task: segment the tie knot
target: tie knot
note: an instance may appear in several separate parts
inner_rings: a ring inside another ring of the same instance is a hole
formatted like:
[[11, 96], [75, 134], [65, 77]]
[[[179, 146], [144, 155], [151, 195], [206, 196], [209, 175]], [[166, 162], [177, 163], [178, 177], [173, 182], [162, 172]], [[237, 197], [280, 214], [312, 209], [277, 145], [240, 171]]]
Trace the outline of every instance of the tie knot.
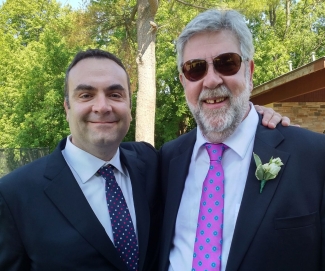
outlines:
[[113, 171], [115, 167], [113, 165], [109, 164], [104, 166], [103, 166], [96, 172], [99, 174], [104, 177], [108, 176], [109, 175], [114, 174]]
[[221, 162], [223, 153], [228, 147], [224, 144], [222, 143], [218, 144], [206, 143], [205, 146], [209, 155], [210, 159], [210, 161], [217, 161]]

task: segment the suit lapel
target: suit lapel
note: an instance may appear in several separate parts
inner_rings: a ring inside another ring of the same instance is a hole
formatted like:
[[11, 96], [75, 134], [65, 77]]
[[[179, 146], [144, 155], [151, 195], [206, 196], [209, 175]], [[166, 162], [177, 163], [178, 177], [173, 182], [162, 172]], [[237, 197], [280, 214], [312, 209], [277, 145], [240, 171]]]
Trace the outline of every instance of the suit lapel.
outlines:
[[277, 129], [271, 130], [260, 125], [259, 125], [256, 133], [253, 151], [256, 154], [261, 158], [263, 164], [268, 162], [271, 157], [275, 158], [279, 156], [284, 164], [276, 178], [267, 182], [261, 194], [259, 193], [260, 185], [260, 181], [255, 177], [256, 165], [252, 156], [244, 192], [236, 224], [230, 251], [227, 264], [226, 271], [238, 270], [241, 263], [261, 223], [281, 179], [282, 172], [284, 171], [286, 163], [290, 154], [277, 150], [276, 148], [284, 139], [281, 133]]
[[150, 228], [150, 210], [145, 196], [146, 194], [145, 188], [146, 174], [145, 176], [146, 167], [145, 163], [138, 158], [136, 152], [120, 148], [121, 152], [121, 161], [127, 168], [131, 179], [133, 196], [134, 203], [136, 215], [138, 238], [139, 252], [140, 256], [139, 263], [139, 270], [142, 270], [145, 261], [145, 257], [147, 253], [149, 236]]
[[[165, 260], [161, 263], [165, 265], [168, 263], [169, 254], [171, 245], [173, 241], [174, 232], [175, 232], [176, 219], [182, 196], [184, 188], [186, 178], [188, 174], [189, 167], [195, 142], [196, 138], [196, 128], [184, 136], [184, 139], [179, 145], [174, 147], [177, 149], [176, 155], [170, 160], [167, 181], [168, 179], [168, 185], [166, 197], [163, 228], [163, 247], [161, 253], [161, 259]], [[167, 266], [161, 266], [162, 270], [167, 270]], [[162, 180], [163, 183], [167, 180]]]
[[114, 246], [101, 224], [93, 212], [67, 164], [64, 159], [61, 152], [65, 145], [65, 140], [62, 140], [59, 147], [58, 147], [49, 158], [48, 165], [45, 172], [45, 177], [51, 180], [51, 183], [45, 188], [44, 192], [70, 223], [80, 234], [83, 238], [101, 254], [113, 265], [119, 270], [127, 270], [125, 265], [118, 255]]

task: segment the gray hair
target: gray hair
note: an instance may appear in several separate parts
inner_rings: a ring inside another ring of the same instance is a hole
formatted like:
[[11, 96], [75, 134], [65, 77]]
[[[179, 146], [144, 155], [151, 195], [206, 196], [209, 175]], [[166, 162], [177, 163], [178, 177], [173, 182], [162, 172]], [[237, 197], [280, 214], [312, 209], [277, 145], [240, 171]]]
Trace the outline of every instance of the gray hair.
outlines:
[[180, 73], [181, 73], [181, 67], [183, 63], [183, 54], [185, 46], [189, 39], [196, 34], [200, 33], [209, 32], [215, 32], [223, 30], [230, 30], [237, 38], [239, 42], [240, 46], [241, 53], [243, 58], [252, 60], [254, 53], [254, 47], [251, 33], [246, 24], [242, 15], [238, 12], [234, 10], [222, 10], [210, 9], [200, 14], [187, 24], [178, 38], [176, 45], [177, 55], [177, 66]]

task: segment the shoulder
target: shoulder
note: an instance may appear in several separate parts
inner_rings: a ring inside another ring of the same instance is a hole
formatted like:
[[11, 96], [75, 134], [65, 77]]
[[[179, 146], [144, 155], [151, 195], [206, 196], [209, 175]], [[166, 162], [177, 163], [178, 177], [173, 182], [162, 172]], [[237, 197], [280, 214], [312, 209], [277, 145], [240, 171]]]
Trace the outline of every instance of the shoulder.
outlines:
[[159, 150], [159, 154], [162, 159], [166, 159], [168, 160], [175, 156], [188, 151], [192, 151], [194, 147], [196, 140], [196, 135], [197, 129], [195, 128], [189, 132], [180, 136], [177, 138], [164, 144]]
[[261, 125], [258, 126], [256, 134], [256, 138], [257, 138], [267, 143], [271, 143], [271, 145], [277, 146], [281, 149], [296, 152], [304, 152], [321, 154], [325, 155], [325, 135], [320, 133], [315, 132], [302, 128], [293, 126], [285, 127], [280, 124], [274, 129], [269, 129]]
[[319, 144], [325, 144], [325, 135], [320, 133], [314, 132], [307, 129], [293, 126], [285, 127], [281, 126], [280, 124], [278, 128], [277, 126], [278, 131], [283, 135], [288, 142], [292, 144], [292, 143], [296, 144], [298, 143], [312, 146], [315, 145], [319, 146]]
[[14, 170], [0, 179], [0, 190], [6, 187], [13, 187], [17, 190], [17, 187], [25, 187], [37, 183], [44, 178], [44, 174], [49, 167], [60, 169], [66, 165], [66, 163], [61, 152], [61, 146], [62, 140], [59, 145], [53, 152], [30, 163], [20, 167]]
[[128, 170], [136, 165], [143, 167], [145, 172], [147, 176], [152, 176], [156, 174], [156, 170], [158, 166], [158, 153], [156, 149], [150, 144], [145, 142], [124, 142], [120, 144], [120, 156], [121, 162], [125, 164], [128, 168]]
[[178, 147], [185, 145], [185, 146], [194, 145], [196, 140], [196, 135], [197, 129], [195, 128], [189, 132], [182, 135], [181, 135], [175, 139], [165, 143], [161, 148], [162, 149], [166, 150], [170, 149], [171, 150]]
[[286, 127], [290, 129], [285, 130], [285, 127], [278, 128], [285, 137], [285, 145], [290, 146], [292, 152], [298, 153], [303, 156], [313, 158], [310, 160], [314, 162], [311, 163], [315, 163], [314, 159], [322, 163], [325, 156], [325, 135], [320, 133], [313, 132], [304, 128], [294, 127]]
[[46, 167], [48, 156], [45, 156], [34, 161], [26, 165], [20, 167], [14, 170], [0, 179], [0, 193], [9, 193], [21, 190], [26, 190], [29, 186], [33, 186], [43, 176], [45, 167]]
[[150, 144], [146, 142], [140, 141], [142, 142], [122, 142], [120, 145], [120, 149], [121, 147], [122, 151], [124, 150], [136, 152], [138, 154], [150, 154], [155, 155], [157, 154], [157, 150]]

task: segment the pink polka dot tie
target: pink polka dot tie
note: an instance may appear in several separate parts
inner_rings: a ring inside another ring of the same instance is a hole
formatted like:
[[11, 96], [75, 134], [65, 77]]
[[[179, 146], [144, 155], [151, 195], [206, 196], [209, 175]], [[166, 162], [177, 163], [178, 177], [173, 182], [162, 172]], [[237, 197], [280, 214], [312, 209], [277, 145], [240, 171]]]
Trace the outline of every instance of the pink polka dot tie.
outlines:
[[122, 192], [115, 178], [113, 170], [115, 168], [111, 165], [109, 165], [99, 169], [98, 172], [106, 181], [105, 189], [108, 208], [110, 216], [115, 246], [121, 258], [127, 266], [129, 271], [136, 271], [138, 264], [138, 256], [139, 256], [137, 239], [132, 221], [129, 210]]
[[208, 152], [210, 159], [210, 165], [209, 170], [203, 184], [200, 205], [200, 209], [198, 217], [198, 222], [194, 247], [192, 267], [192, 271], [219, 271], [221, 267], [222, 238], [223, 220], [224, 196], [224, 172], [221, 163], [223, 152], [227, 147], [223, 144], [211, 144], [207, 143], [205, 146]]

